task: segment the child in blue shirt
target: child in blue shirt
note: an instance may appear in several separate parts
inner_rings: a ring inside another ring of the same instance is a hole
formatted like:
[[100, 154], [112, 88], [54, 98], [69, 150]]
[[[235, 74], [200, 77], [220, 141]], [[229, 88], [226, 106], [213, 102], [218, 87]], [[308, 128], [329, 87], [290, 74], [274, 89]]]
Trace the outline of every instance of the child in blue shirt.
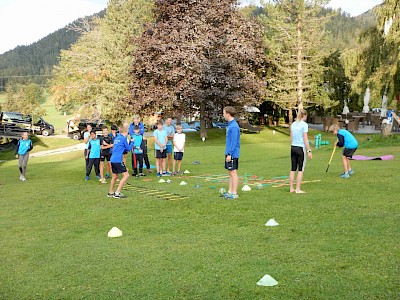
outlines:
[[[136, 177], [142, 176], [146, 176], [143, 173], [143, 161], [144, 153], [142, 147], [143, 140], [143, 136], [140, 133], [140, 127], [137, 125], [135, 125], [133, 130], [134, 132], [131, 136], [131, 142], [133, 141], [134, 147], [133, 145], [132, 152], [132, 167], [133, 171], [132, 175]], [[139, 175], [138, 172], [138, 164], [139, 166]]]
[[240, 129], [235, 119], [236, 111], [234, 107], [228, 106], [223, 109], [223, 115], [226, 121], [228, 121], [228, 125], [226, 133], [225, 165], [225, 169], [227, 169], [229, 177], [229, 187], [228, 192], [223, 195], [226, 199], [235, 199], [239, 198], [237, 193], [239, 181], [238, 174], [239, 161], [240, 153]]
[[329, 131], [336, 135], [337, 135], [338, 140], [336, 143], [336, 147], [344, 147], [342, 155], [342, 161], [344, 169], [344, 173], [339, 176], [346, 179], [355, 173], [351, 168], [350, 160], [358, 147], [358, 143], [354, 136], [348, 131], [344, 129], [340, 129], [338, 125], [334, 124], [330, 126]]
[[93, 165], [94, 165], [96, 177], [98, 179], [100, 179], [100, 161], [101, 145], [100, 141], [97, 137], [96, 133], [93, 129], [90, 133], [90, 139], [88, 143], [88, 147], [86, 157], [87, 160], [88, 158], [88, 164], [86, 170], [86, 176], [85, 180], [87, 181], [90, 180], [90, 175]]
[[163, 125], [163, 129], [167, 132], [167, 136], [168, 140], [167, 139], [166, 149], [165, 147], [167, 157], [166, 158], [166, 170], [164, 167], [163, 172], [164, 170], [163, 175], [166, 176], [170, 175], [171, 173], [170, 169], [173, 164], [172, 154], [173, 152], [173, 146], [172, 141], [175, 133], [175, 129], [173, 125], [172, 124], [172, 119], [167, 117], [165, 125]]
[[17, 147], [15, 153], [17, 159], [19, 159], [19, 166], [20, 176], [19, 180], [22, 181], [26, 181], [25, 175], [26, 175], [27, 164], [29, 159], [29, 151], [33, 150], [33, 145], [31, 140], [28, 138], [28, 134], [27, 132], [23, 132], [22, 137], [22, 139], [18, 141]]
[[157, 177], [159, 177], [163, 175], [163, 174], [167, 175], [166, 172], [166, 160], [167, 154], [166, 147], [168, 140], [168, 136], [167, 131], [163, 129], [163, 123], [160, 119], [157, 123], [157, 129], [154, 131], [153, 135], [155, 139], [155, 152], [157, 173]]
[[[125, 122], [120, 129], [120, 133], [116, 136], [113, 142], [113, 147], [112, 154], [110, 159], [112, 171], [112, 175], [109, 193], [107, 196], [119, 199], [120, 198], [127, 198], [121, 192], [122, 188], [129, 177], [129, 173], [126, 168], [125, 164], [123, 161], [124, 152], [132, 150], [133, 146], [133, 142], [128, 143], [127, 139], [129, 124]], [[115, 192], [114, 191], [115, 185], [119, 175], [120, 174], [124, 175], [123, 176]]]

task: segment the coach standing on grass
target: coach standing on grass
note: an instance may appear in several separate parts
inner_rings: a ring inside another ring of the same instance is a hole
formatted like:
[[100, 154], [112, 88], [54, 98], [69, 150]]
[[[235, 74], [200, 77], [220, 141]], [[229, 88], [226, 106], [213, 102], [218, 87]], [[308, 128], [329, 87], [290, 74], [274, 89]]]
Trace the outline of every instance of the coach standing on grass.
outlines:
[[225, 167], [228, 171], [229, 177], [229, 188], [228, 192], [223, 195], [226, 199], [236, 199], [239, 197], [237, 193], [238, 185], [239, 181], [238, 174], [238, 162], [240, 154], [240, 129], [238, 124], [235, 119], [236, 111], [234, 107], [229, 106], [224, 108], [223, 115], [226, 121], [228, 121], [228, 125], [226, 133], [226, 139], [225, 162]]

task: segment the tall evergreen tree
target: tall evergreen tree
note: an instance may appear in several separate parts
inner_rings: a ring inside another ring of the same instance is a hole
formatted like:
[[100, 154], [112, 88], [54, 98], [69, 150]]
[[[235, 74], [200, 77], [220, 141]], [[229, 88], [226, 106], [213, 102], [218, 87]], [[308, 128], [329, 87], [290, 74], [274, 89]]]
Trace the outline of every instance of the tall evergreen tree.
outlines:
[[[136, 52], [132, 72], [132, 91], [131, 105], [141, 110], [154, 111], [159, 109], [168, 112], [173, 111], [177, 114], [187, 112], [192, 113], [195, 107], [200, 108], [201, 120], [204, 121], [205, 114], [220, 110], [223, 106], [228, 105], [242, 106], [254, 102], [259, 102], [263, 100], [264, 83], [261, 78], [264, 74], [264, 47], [260, 32], [256, 24], [245, 19], [239, 11], [235, 0], [209, 0], [206, 5], [203, 1], [188, 0], [172, 0], [170, 1], [157, 1], [154, 10], [155, 23], [148, 25], [144, 33], [138, 41], [138, 48]], [[206, 136], [204, 122], [201, 122], [201, 135]]]
[[333, 104], [329, 99], [324, 86], [322, 60], [325, 54], [321, 51], [324, 38], [324, 27], [331, 15], [320, 15], [322, 7], [328, 1], [320, 0], [276, 0], [265, 4], [266, 15], [260, 17], [265, 29], [265, 36], [269, 47], [267, 56], [271, 59], [274, 70], [274, 75], [269, 82], [268, 89], [269, 97], [282, 108], [289, 110], [289, 118], [292, 122], [292, 110], [314, 105], [328, 108]]

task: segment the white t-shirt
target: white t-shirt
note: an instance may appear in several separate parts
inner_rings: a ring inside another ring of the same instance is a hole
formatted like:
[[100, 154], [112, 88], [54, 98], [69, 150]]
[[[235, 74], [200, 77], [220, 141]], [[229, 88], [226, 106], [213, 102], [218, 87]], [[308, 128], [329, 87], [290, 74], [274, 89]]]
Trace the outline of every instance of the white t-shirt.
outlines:
[[[184, 150], [183, 148], [185, 143], [186, 137], [187, 136], [183, 133], [175, 133], [173, 139], [174, 148], [174, 152], [184, 152]], [[176, 148], [182, 149], [182, 151], [180, 151]]]

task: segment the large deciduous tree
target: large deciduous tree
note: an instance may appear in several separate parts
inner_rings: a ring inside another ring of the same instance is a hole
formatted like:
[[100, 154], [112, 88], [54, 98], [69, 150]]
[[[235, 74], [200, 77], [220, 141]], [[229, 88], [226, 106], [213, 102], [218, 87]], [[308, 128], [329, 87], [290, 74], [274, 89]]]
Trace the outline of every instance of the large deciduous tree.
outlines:
[[264, 83], [262, 78], [265, 73], [265, 61], [263, 40], [258, 26], [254, 23], [245, 19], [240, 12], [234, 0], [211, 0], [207, 1], [185, 0], [175, 0], [163, 1], [156, 1], [154, 9], [154, 16], [155, 22], [148, 24], [141, 38], [137, 40], [138, 47], [134, 56], [134, 62], [132, 70], [131, 105], [136, 109], [150, 111], [162, 110], [166, 112], [173, 112], [177, 115], [184, 113], [191, 113], [196, 108], [200, 108], [202, 136], [206, 136], [204, 122], [205, 113], [220, 109], [226, 105], [242, 106], [249, 103], [259, 102], [263, 101]]
[[374, 68], [369, 73], [367, 77], [367, 82], [374, 86], [373, 95], [379, 94], [381, 99], [383, 93], [387, 93], [389, 99], [394, 99], [400, 97], [400, 87], [399, 83], [400, 79], [400, 2], [397, 0], [385, 0], [382, 5], [378, 6], [376, 10], [376, 13], [379, 23], [378, 27], [370, 34], [371, 46], [364, 51], [364, 56], [370, 54], [370, 58], [365, 59], [373, 60]]
[[95, 107], [103, 117], [116, 121], [135, 112], [130, 111], [126, 101], [129, 95], [129, 87], [131, 83], [130, 70], [133, 58], [133, 51], [135, 47], [131, 40], [142, 33], [143, 24], [150, 21], [153, 2], [146, 0], [109, 0], [106, 14], [103, 19], [96, 19], [88, 32], [84, 32], [78, 41], [68, 50], [62, 51], [59, 66], [55, 67], [54, 72], [55, 77], [51, 82], [51, 89], [54, 101], [59, 109], [75, 111], [82, 107], [91, 108]]
[[6, 89], [6, 100], [3, 106], [4, 110], [12, 111], [16, 111], [26, 115], [30, 115], [32, 120], [32, 125], [38, 116], [42, 116], [46, 114], [46, 110], [41, 107], [41, 103], [43, 103], [45, 98], [44, 95], [44, 89], [40, 85], [33, 83], [23, 85], [21, 84], [9, 84]]
[[324, 85], [322, 60], [324, 56], [322, 44], [324, 40], [324, 26], [329, 19], [330, 15], [321, 15], [321, 5], [326, 4], [326, 0], [275, 0], [265, 3], [266, 14], [260, 17], [265, 29], [265, 35], [268, 46], [268, 56], [271, 60], [274, 70], [274, 75], [269, 81], [268, 90], [270, 98], [281, 107], [288, 110], [290, 122], [292, 121], [292, 110], [312, 105], [320, 106], [327, 108], [333, 104], [326, 93]]

